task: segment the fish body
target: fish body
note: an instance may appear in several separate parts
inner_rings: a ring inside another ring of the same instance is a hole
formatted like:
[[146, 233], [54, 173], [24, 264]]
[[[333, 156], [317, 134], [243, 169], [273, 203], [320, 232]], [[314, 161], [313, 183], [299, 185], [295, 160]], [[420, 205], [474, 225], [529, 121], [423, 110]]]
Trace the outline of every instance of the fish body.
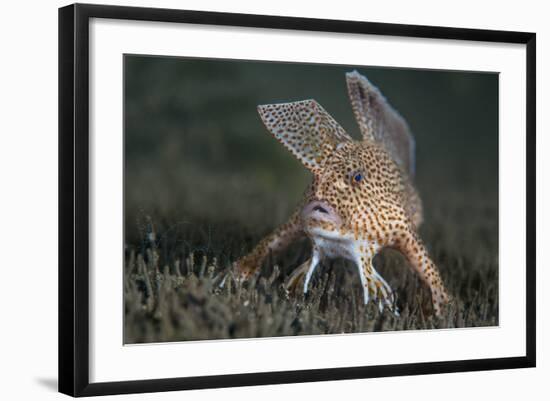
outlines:
[[303, 292], [307, 293], [310, 280], [321, 259], [341, 257], [350, 260], [356, 265], [362, 285], [365, 305], [374, 300], [382, 310], [387, 309], [396, 312], [394, 292], [373, 266], [372, 260], [381, 249], [391, 247], [402, 253], [430, 290], [435, 314], [440, 315], [449, 298], [438, 270], [416, 231], [423, 221], [421, 200], [413, 184], [414, 170], [414, 139], [405, 121], [389, 104], [376, 87], [356, 71], [346, 74], [348, 93], [355, 116], [362, 134], [362, 141], [353, 140], [344, 130], [315, 100], [311, 100], [258, 106], [258, 112], [265, 126], [312, 174], [312, 181], [300, 203], [289, 220], [261, 241], [251, 252], [234, 263], [234, 269], [239, 279], [247, 279], [258, 272], [263, 260], [271, 253], [280, 251], [300, 236], [306, 235], [312, 243], [312, 256], [292, 272], [288, 280], [288, 286], [303, 280]]

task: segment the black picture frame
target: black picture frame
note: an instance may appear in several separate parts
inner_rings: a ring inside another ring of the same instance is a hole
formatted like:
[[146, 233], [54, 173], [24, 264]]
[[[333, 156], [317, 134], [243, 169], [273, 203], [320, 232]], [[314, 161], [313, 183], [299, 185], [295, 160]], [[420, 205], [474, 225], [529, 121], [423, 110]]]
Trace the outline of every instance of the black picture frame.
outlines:
[[[536, 34], [532, 33], [333, 20], [164, 9], [78, 4], [59, 8], [59, 391], [72, 396], [87, 396], [242, 386], [411, 375], [535, 367], [536, 361], [536, 315], [535, 273], [536, 215], [535, 192]], [[524, 44], [526, 48], [526, 148], [527, 154], [526, 275], [526, 355], [518, 357], [339, 368], [160, 379], [94, 383], [89, 382], [89, 143], [89, 70], [89, 23], [91, 18], [189, 23], [211, 25], [362, 34]]]

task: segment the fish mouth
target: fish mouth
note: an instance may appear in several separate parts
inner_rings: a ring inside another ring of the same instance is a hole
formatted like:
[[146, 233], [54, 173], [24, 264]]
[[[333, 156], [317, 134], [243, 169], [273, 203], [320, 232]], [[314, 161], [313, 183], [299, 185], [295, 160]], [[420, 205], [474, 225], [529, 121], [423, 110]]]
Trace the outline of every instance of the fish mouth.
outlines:
[[302, 220], [307, 223], [316, 221], [323, 222], [327, 222], [333, 224], [337, 228], [341, 226], [342, 222], [341, 218], [332, 206], [325, 201], [321, 200], [314, 200], [303, 207], [301, 214]]

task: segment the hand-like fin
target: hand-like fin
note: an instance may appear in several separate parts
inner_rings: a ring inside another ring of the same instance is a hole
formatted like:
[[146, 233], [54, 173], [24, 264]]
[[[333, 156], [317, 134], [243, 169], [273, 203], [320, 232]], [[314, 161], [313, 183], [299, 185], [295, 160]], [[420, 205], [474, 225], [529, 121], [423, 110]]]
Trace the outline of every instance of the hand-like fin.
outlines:
[[347, 87], [354, 114], [364, 139], [380, 143], [400, 167], [412, 177], [415, 169], [415, 143], [414, 138], [405, 120], [387, 101], [378, 89], [364, 76], [355, 71], [346, 74]]
[[258, 111], [261, 118], [268, 130], [310, 170], [317, 171], [321, 169], [326, 159], [334, 150], [339, 143], [353, 140], [344, 130], [315, 100], [305, 100], [296, 102], [262, 105], [258, 106]]

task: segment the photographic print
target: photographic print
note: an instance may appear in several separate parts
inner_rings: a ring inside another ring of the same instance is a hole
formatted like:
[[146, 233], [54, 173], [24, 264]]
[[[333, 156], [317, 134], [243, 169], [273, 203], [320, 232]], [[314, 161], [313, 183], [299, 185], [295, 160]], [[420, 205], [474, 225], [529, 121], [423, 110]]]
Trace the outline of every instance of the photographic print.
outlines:
[[179, 341], [382, 332], [499, 326], [498, 73], [359, 66], [170, 57], [125, 54], [124, 67], [124, 344]]
[[72, 397], [276, 384], [534, 367], [536, 363], [536, 33], [528, 32], [291, 17], [152, 8], [75, 4], [59, 9], [59, 329], [58, 346], [59, 391]]

